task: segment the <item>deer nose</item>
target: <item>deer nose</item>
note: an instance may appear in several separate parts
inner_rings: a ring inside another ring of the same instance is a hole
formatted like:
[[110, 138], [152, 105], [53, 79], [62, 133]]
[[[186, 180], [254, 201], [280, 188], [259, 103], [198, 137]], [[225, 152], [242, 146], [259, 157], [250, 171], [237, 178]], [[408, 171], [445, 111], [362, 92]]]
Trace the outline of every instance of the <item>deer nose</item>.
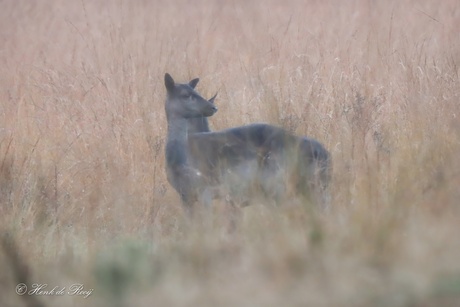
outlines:
[[212, 109], [214, 112], [214, 113], [218, 111], [218, 108], [214, 106], [213, 105]]

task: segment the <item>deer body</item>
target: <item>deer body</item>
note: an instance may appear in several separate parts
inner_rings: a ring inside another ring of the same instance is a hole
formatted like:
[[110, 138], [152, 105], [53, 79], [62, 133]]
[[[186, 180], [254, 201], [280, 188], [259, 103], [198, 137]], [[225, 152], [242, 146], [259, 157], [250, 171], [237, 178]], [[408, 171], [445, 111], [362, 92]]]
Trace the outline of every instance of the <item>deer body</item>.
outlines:
[[[286, 196], [288, 190], [292, 190], [295, 194], [307, 196], [317, 186], [325, 186], [329, 180], [330, 164], [329, 154], [319, 142], [305, 137], [298, 137], [281, 128], [265, 124], [253, 124], [210, 133], [206, 117], [213, 115], [217, 110], [213, 103], [215, 96], [211, 100], [206, 100], [193, 91], [199, 79], [195, 79], [186, 84], [175, 84], [171, 77], [166, 73], [165, 82], [168, 93], [166, 108], [168, 123], [168, 133], [166, 153], [168, 180], [181, 196], [184, 206], [190, 209], [195, 202], [208, 203], [215, 197], [225, 197], [233, 203], [246, 204], [254, 197], [262, 195], [267, 199], [280, 199]], [[188, 99], [187, 94], [195, 99]]]
[[[190, 134], [188, 141], [190, 150], [195, 156], [200, 158], [193, 162], [196, 167], [209, 175], [213, 182], [226, 185], [228, 189], [233, 190], [232, 196], [235, 197], [236, 192], [241, 199], [243, 193], [250, 199], [254, 195], [246, 190], [254, 187], [256, 193], [262, 192], [269, 199], [279, 199], [285, 194], [288, 185], [294, 188], [297, 194], [307, 194], [317, 187], [323, 189], [327, 185], [330, 175], [329, 154], [320, 143], [315, 140], [304, 137], [298, 137], [291, 134], [284, 129], [266, 124], [252, 124], [214, 132]], [[243, 185], [248, 188], [235, 190], [235, 184]]]

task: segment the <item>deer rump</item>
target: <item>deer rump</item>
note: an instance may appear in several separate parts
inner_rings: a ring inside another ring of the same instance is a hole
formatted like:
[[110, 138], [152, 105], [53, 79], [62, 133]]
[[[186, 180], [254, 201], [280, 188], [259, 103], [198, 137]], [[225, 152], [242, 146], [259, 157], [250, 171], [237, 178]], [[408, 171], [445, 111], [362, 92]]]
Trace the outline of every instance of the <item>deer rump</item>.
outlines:
[[232, 201], [241, 205], [247, 205], [250, 199], [259, 196], [279, 202], [292, 194], [308, 197], [313, 189], [324, 189], [329, 179], [329, 155], [320, 143], [312, 139], [293, 135], [281, 128], [265, 124], [252, 124], [219, 131], [188, 134], [188, 143], [193, 165], [205, 178], [210, 185], [223, 187], [215, 197], [230, 197]]

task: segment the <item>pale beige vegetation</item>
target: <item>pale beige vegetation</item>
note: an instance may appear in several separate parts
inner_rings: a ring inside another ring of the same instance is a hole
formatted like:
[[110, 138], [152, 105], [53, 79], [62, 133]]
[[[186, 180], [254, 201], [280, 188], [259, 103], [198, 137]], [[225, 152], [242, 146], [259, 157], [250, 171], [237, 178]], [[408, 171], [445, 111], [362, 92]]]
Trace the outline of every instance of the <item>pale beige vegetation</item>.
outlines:
[[[0, 298], [2, 306], [115, 306], [354, 306], [460, 306], [460, 80], [460, 7], [458, 0], [346, 1], [54, 1], [7, 0], [0, 3], [0, 224], [2, 235], [0, 258]], [[218, 112], [210, 119], [213, 130], [255, 122], [268, 122], [320, 140], [332, 154], [334, 167], [330, 211], [322, 214], [291, 203], [274, 209], [259, 205], [245, 208], [239, 227], [234, 233], [228, 233], [219, 204], [208, 221], [190, 225], [184, 217], [178, 196], [166, 181], [164, 167], [164, 143], [166, 132], [163, 73], [170, 72], [179, 82], [201, 77], [198, 89], [208, 99], [218, 90]], [[95, 290], [90, 297], [60, 296], [28, 297], [15, 295], [15, 286], [19, 281], [65, 287], [77, 282]]]

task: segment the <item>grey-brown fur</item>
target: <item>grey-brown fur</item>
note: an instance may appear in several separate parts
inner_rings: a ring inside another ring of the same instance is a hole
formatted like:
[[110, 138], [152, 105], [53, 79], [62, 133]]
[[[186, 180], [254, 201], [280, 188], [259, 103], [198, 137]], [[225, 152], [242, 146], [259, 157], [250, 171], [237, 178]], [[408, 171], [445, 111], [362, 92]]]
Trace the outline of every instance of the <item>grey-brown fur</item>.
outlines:
[[[212, 115], [217, 111], [212, 100], [205, 100], [194, 89], [198, 79], [194, 79], [188, 84], [175, 84], [169, 74], [165, 74], [165, 83], [167, 90], [166, 110], [168, 121], [168, 139], [166, 149], [168, 180], [181, 196], [185, 207], [190, 210], [195, 202], [208, 203], [215, 197], [224, 197], [234, 203], [247, 204], [251, 199], [262, 195], [265, 199], [280, 200], [288, 195], [290, 191], [297, 195], [309, 197], [312, 191], [325, 189], [330, 177], [330, 156], [326, 149], [316, 140], [294, 136], [281, 128], [265, 124], [253, 124], [215, 132], [197, 132], [196, 126], [191, 128], [190, 120], [201, 119]], [[205, 125], [204, 129], [209, 131], [209, 126]], [[195, 132], [189, 134], [189, 129]]]

